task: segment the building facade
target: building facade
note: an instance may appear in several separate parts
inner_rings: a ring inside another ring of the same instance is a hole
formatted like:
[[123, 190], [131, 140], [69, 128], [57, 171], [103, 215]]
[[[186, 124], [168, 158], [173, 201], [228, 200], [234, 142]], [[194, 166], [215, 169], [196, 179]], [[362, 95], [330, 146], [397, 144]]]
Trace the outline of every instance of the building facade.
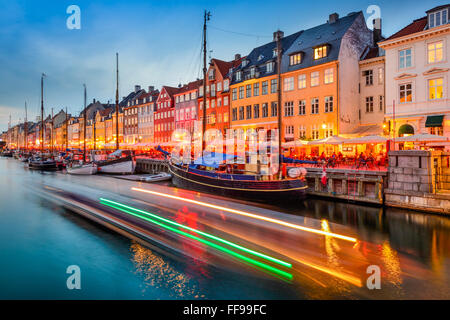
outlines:
[[198, 100], [199, 88], [202, 86], [203, 82], [202, 80], [197, 80], [192, 82], [191, 82], [186, 85], [182, 86], [176, 94], [174, 94], [175, 102], [175, 129], [183, 129], [187, 130], [190, 134], [192, 136], [194, 128], [194, 123], [197, 119], [198, 111]]
[[171, 87], [167, 86], [163, 86], [156, 102], [156, 110], [154, 118], [154, 135], [156, 143], [162, 143], [171, 141], [171, 136], [175, 126], [174, 118], [175, 116], [175, 109], [174, 96], [179, 90], [179, 88]]
[[[389, 133], [391, 137], [396, 137], [420, 133], [428, 133], [450, 137], [450, 101], [449, 97], [450, 43], [449, 5], [434, 8], [426, 12], [426, 16], [416, 20], [379, 44], [386, 51], [386, 120], [389, 124]], [[445, 148], [449, 151], [450, 145], [446, 143], [432, 143], [428, 144], [438, 149]]]

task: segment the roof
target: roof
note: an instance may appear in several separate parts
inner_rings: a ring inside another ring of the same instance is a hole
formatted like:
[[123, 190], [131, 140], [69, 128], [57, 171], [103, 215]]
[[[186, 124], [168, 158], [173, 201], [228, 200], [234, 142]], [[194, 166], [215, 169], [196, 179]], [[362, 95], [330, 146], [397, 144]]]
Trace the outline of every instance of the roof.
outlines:
[[227, 62], [222, 60], [216, 59], [211, 59], [211, 63], [214, 63], [217, 67], [218, 70], [224, 79], [227, 76], [231, 68], [236, 68], [241, 64], [243, 60], [247, 58], [248, 57], [241, 57], [241, 58], [230, 61]]
[[[273, 53], [276, 48], [276, 40], [266, 44], [259, 47], [253, 49], [247, 57], [241, 59], [243, 63], [243, 61], [248, 61], [244, 68], [241, 62], [232, 72], [243, 71], [244, 73], [252, 67], [258, 68], [256, 71], [263, 66], [268, 62], [277, 60]], [[303, 31], [298, 32], [293, 34], [282, 38], [281, 43], [283, 53], [287, 50]], [[272, 72], [268, 73], [264, 73], [264, 77], [275, 73], [277, 68], [274, 68]], [[240, 78], [245, 80], [245, 77]], [[234, 82], [240, 82], [239, 80]]]
[[397, 38], [403, 37], [408, 35], [423, 31], [426, 29], [427, 25], [427, 18], [426, 16], [419, 19], [414, 20], [413, 22], [394, 34], [386, 39], [387, 40], [391, 40]]
[[445, 4], [447, 5], [442, 5], [438, 6], [426, 11], [427, 14], [431, 12], [437, 11], [445, 8], [450, 6], [450, 4]]
[[[283, 59], [282, 64], [282, 73], [322, 64], [338, 60], [339, 56], [342, 39], [358, 17], [363, 16], [363, 14], [360, 10], [359, 12], [354, 12], [339, 18], [333, 23], [325, 23], [315, 27], [306, 30], [300, 33], [289, 47], [287, 51], [284, 52], [284, 57], [296, 53], [303, 52], [302, 61], [300, 64], [291, 66], [289, 64], [289, 59]], [[314, 52], [313, 48], [320, 46], [325, 44], [329, 46], [327, 57], [317, 60], [315, 60], [313, 56]]]
[[362, 54], [360, 59], [361, 61], [366, 60], [372, 59], [374, 58], [381, 57], [385, 56], [385, 51], [377, 46], [375, 47], [367, 47], [365, 51]]
[[163, 87], [161, 91], [162, 92], [164, 88], [165, 90], [169, 96], [173, 97], [174, 94], [179, 93], [177, 92], [181, 89], [179, 88], [167, 86], [163, 86]]
[[195, 80], [197, 81], [193, 81], [185, 85], [178, 89], [178, 92], [175, 93], [176, 95], [185, 93], [186, 92], [192, 91], [197, 89], [203, 84], [203, 80]]

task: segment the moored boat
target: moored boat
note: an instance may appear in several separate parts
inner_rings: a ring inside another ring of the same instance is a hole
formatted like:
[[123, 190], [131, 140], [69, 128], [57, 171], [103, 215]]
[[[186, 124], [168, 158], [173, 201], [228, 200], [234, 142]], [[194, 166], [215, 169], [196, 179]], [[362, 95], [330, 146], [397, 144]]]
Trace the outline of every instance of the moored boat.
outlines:
[[174, 164], [171, 160], [169, 163], [169, 171], [172, 175], [172, 182], [178, 187], [197, 190], [226, 196], [259, 200], [275, 200], [292, 199], [296, 200], [303, 199], [306, 195], [307, 184], [304, 177], [280, 179], [274, 180], [262, 180], [259, 175], [249, 174], [238, 174], [222, 173], [209, 170], [200, 169], [193, 165], [185, 166]]
[[128, 156], [115, 159], [95, 162], [98, 168], [98, 173], [113, 174], [133, 174], [135, 170], [135, 161], [133, 156]]
[[97, 165], [94, 163], [90, 163], [86, 164], [79, 164], [77, 165], [73, 164], [69, 166], [66, 167], [67, 173], [74, 175], [92, 175], [97, 173]]
[[31, 169], [45, 171], [54, 171], [58, 170], [56, 161], [50, 159], [48, 160], [41, 160], [37, 159], [39, 160], [30, 160], [28, 166]]

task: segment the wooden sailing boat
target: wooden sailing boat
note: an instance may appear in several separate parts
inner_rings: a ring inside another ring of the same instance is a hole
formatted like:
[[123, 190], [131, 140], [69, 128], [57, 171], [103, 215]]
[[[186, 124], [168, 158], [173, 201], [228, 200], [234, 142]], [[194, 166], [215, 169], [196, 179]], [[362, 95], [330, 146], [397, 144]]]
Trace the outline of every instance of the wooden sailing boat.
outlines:
[[29, 168], [32, 169], [46, 171], [53, 171], [57, 170], [57, 166], [56, 162], [52, 159], [45, 159], [44, 152], [44, 132], [45, 128], [44, 123], [44, 108], [43, 93], [44, 79], [45, 75], [44, 72], [41, 76], [41, 128], [40, 132], [41, 138], [41, 153], [39, 158], [34, 159], [29, 162]]
[[[173, 176], [172, 181], [176, 186], [188, 189], [195, 189], [221, 195], [249, 199], [264, 200], [301, 199], [305, 197], [307, 186], [304, 176], [300, 176], [296, 178], [285, 178], [280, 175], [269, 180], [263, 180], [260, 174], [249, 173], [245, 171], [239, 173], [226, 165], [216, 165], [215, 170], [206, 164], [202, 166], [196, 165], [191, 165], [187, 166], [176, 163], [175, 159], [170, 159], [169, 164], [169, 171]], [[205, 107], [207, 98], [206, 81], [207, 72], [206, 65], [206, 38], [207, 22], [210, 18], [210, 13], [205, 11], [204, 17], [203, 38], [203, 97]], [[278, 95], [278, 127], [282, 128], [280, 107], [281, 103], [281, 37], [277, 37], [277, 51]], [[204, 106], [203, 110], [203, 136], [202, 140], [203, 151], [205, 148], [204, 134], [206, 129], [206, 109]], [[280, 131], [278, 144], [281, 148], [281, 133]], [[280, 154], [280, 164], [283, 158]], [[226, 173], [222, 170], [227, 169]]]
[[97, 166], [94, 162], [86, 163], [86, 135], [87, 111], [86, 98], [87, 100], [86, 86], [87, 85], [83, 84], [84, 88], [84, 97], [83, 126], [83, 141], [84, 139], [83, 148], [83, 160], [77, 164], [72, 162], [67, 168], [67, 173], [74, 175], [92, 175], [97, 173]]
[[104, 161], [97, 161], [98, 170], [100, 173], [115, 174], [133, 174], [135, 170], [135, 158], [131, 151], [127, 150], [119, 150], [119, 127], [118, 123], [119, 119], [119, 80], [118, 57], [118, 53], [116, 53], [116, 119], [116, 151], [109, 155], [108, 156], [109, 159]]

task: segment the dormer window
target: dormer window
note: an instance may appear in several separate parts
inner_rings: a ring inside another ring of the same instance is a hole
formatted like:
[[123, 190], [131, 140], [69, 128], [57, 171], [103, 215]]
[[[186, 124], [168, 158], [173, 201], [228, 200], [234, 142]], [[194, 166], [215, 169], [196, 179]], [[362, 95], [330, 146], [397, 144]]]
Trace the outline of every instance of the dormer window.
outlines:
[[314, 59], [316, 60], [324, 58], [328, 56], [329, 46], [327, 45], [324, 45], [314, 48]]
[[277, 51], [278, 53], [277, 49], [273, 49], [273, 57], [277, 57]]
[[269, 73], [270, 73], [274, 71], [274, 62], [268, 62], [266, 66], [266, 72]]
[[258, 61], [260, 61], [265, 57], [263, 55], [259, 55], [258, 57]]
[[447, 24], [448, 20], [448, 8], [443, 9], [438, 11], [428, 13], [428, 24], [429, 28], [433, 28], [442, 25]]
[[243, 67], [247, 66], [248, 62], [249, 61], [245, 60], [243, 61], [242, 62], [242, 67]]
[[290, 55], [290, 61], [289, 65], [291, 66], [300, 64], [302, 61], [302, 53], [300, 52], [301, 53], [297, 53]]
[[241, 81], [241, 73], [243, 72], [239, 71], [236, 73], [236, 81]]
[[209, 74], [209, 80], [214, 80], [215, 78], [215, 69], [210, 69]]
[[255, 67], [251, 67], [250, 70], [250, 76], [252, 77], [256, 76], [255, 75], [256, 68]]

